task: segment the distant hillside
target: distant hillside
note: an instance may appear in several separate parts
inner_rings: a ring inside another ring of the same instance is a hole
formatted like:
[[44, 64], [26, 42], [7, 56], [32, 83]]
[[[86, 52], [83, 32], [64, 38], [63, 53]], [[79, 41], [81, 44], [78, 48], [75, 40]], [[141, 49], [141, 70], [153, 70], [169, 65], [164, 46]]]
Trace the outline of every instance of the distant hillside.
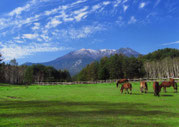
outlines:
[[133, 57], [127, 57], [123, 55], [114, 55], [109, 57], [105, 57], [103, 58], [99, 61], [94, 62], [82, 69], [82, 71], [73, 77], [75, 80], [82, 81], [88, 81], [93, 80], [91, 81], [100, 80], [114, 79], [127, 78], [141, 78], [145, 76], [145, 77], [150, 78], [163, 78], [178, 77], [179, 71], [179, 50], [166, 48], [167, 49], [161, 49], [148, 54], [137, 58]]
[[173, 58], [178, 57], [179, 57], [179, 50], [178, 49], [166, 48], [164, 49], [160, 49], [158, 50], [143, 56], [142, 58], [145, 60], [153, 61], [154, 60], [161, 60], [167, 57]]
[[[48, 66], [52, 66], [57, 69], [65, 69], [69, 70], [70, 74], [73, 75], [74, 75], [81, 71], [86, 65], [91, 63], [91, 62], [100, 60], [101, 58], [105, 56], [109, 57], [111, 55], [118, 54], [122, 54], [126, 56], [132, 56], [136, 57], [140, 55], [141, 54], [129, 48], [122, 48], [118, 50], [112, 50], [106, 49], [98, 50], [86, 49], [82, 49], [75, 51], [69, 53], [52, 61], [47, 62], [43, 63], [39, 63]], [[35, 63], [33, 63], [25, 63], [25, 65], [31, 65]]]

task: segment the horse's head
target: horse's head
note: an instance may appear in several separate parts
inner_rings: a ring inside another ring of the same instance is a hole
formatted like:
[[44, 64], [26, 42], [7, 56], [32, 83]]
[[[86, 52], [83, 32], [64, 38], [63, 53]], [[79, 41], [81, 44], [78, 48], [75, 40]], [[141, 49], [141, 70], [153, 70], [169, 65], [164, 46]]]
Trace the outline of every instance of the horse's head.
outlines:
[[170, 82], [174, 83], [176, 81], [172, 78], [170, 78]]
[[122, 85], [120, 90], [121, 92], [122, 93], [123, 93], [124, 85]]
[[122, 92], [120, 93], [123, 93], [123, 89], [119, 90]]

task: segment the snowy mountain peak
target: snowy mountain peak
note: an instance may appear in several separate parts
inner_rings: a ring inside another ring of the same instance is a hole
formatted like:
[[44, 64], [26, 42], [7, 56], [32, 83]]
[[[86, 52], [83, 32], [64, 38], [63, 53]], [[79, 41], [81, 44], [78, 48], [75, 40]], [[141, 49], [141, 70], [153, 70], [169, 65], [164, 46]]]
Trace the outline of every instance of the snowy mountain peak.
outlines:
[[[103, 57], [108, 57], [115, 54], [122, 54], [126, 56], [134, 56], [136, 57], [140, 55], [141, 54], [129, 48], [122, 48], [117, 50], [113, 49], [102, 49], [98, 50], [88, 49], [82, 49], [71, 52], [67, 54], [52, 61], [51, 61], [44, 63], [40, 63], [47, 66], [52, 66], [56, 68], [57, 69], [65, 69], [69, 70], [72, 75], [76, 74], [82, 70], [86, 65], [97, 60], [97, 61], [101, 59]], [[30, 62], [29, 66], [31, 64], [32, 66], [33, 62], [32, 65]]]
[[84, 49], [77, 50], [73, 52], [72, 53], [73, 56], [81, 56], [90, 57], [94, 59], [98, 59], [104, 57], [104, 56], [108, 56], [116, 54], [123, 54], [127, 56], [135, 56], [135, 57], [139, 55], [139, 53], [129, 48], [122, 48], [118, 50], [112, 49], [104, 49], [96, 50], [90, 49], [86, 49], [82, 48]]

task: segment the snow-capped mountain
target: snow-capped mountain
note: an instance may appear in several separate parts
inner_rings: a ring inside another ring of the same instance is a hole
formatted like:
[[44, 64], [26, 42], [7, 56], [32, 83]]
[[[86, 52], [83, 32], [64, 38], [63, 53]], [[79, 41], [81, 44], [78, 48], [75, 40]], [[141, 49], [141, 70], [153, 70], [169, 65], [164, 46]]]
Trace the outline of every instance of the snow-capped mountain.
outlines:
[[[71, 52], [67, 54], [52, 61], [51, 61], [44, 63], [39, 63], [48, 66], [52, 66], [56, 68], [57, 69], [67, 69], [72, 74], [70, 75], [74, 75], [81, 71], [87, 64], [89, 64], [94, 61], [99, 60], [103, 57], [105, 56], [109, 57], [108, 56], [116, 54], [122, 54], [128, 56], [132, 56], [136, 57], [141, 54], [129, 48], [122, 48], [118, 50], [110, 49], [103, 49], [99, 50], [87, 49], [82, 49], [74, 51]], [[26, 63], [26, 65], [31, 65], [34, 63]]]

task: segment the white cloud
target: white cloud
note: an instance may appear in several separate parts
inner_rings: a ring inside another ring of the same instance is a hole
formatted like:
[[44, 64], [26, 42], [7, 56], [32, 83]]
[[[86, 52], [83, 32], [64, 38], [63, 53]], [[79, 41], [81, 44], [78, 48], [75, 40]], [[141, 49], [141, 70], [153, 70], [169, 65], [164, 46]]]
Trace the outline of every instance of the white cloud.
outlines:
[[[34, 22], [38, 21], [41, 15], [35, 15], [35, 16], [24, 18], [14, 18], [16, 19], [6, 18], [7, 19], [4, 18], [0, 19], [0, 30], [8, 28], [11, 28], [12, 32], [17, 32], [12, 30], [14, 30], [18, 28], [20, 28], [24, 25], [29, 25], [33, 23]], [[9, 34], [9, 31], [8, 32]]]
[[161, 45], [168, 45], [179, 44], [179, 41], [177, 41], [175, 42], [165, 43]]
[[134, 16], [131, 16], [130, 21], [129, 19], [128, 24], [132, 24], [136, 23], [137, 20], [136, 19]]
[[112, 2], [108, 1], [105, 1], [104, 0], [103, 5], [108, 5]]
[[31, 6], [30, 4], [27, 4], [23, 7], [19, 7], [15, 9], [8, 14], [9, 16], [20, 15], [23, 11], [27, 11]]
[[13, 39], [17, 40], [21, 39], [20, 36], [16, 36], [18, 37], [14, 37]]
[[85, 7], [79, 10], [74, 11], [74, 14], [78, 15], [79, 14], [86, 11], [86, 10], [90, 7], [86, 6]]
[[88, 0], [79, 0], [73, 3], [71, 4], [74, 5], [86, 2]]
[[45, 26], [47, 29], [57, 27], [60, 23], [61, 25], [62, 21], [59, 21], [56, 17], [54, 18], [49, 22], [48, 22], [46, 26]]
[[40, 35], [36, 34], [23, 34], [22, 38], [25, 39], [38, 39], [36, 38]]
[[17, 16], [21, 14], [23, 12], [31, 10], [29, 9], [35, 6], [39, 3], [43, 2], [47, 2], [51, 0], [32, 0], [29, 2], [27, 2], [27, 4], [21, 7], [18, 7], [13, 10], [7, 14], [9, 15], [7, 16]]
[[45, 11], [45, 15], [49, 16], [49, 15], [57, 13], [59, 9], [57, 8], [51, 10]]
[[123, 0], [123, 4], [124, 3], [128, 2], [128, 0]]
[[143, 1], [141, 4], [140, 2], [139, 8], [144, 8], [146, 5], [145, 1], [144, 3]]
[[40, 27], [40, 23], [34, 23], [34, 27], [33, 25], [32, 30], [38, 30]]
[[42, 39], [47, 42], [51, 40], [51, 38], [46, 34], [42, 34], [40, 35], [41, 38], [39, 38], [38, 37], [38, 41], [42, 41], [41, 40], [42, 37]]
[[68, 9], [72, 8], [79, 4], [86, 2], [88, 0], [79, 0], [75, 2], [70, 4], [60, 6], [57, 8], [53, 8], [55, 9], [45, 11], [45, 14], [44, 15], [48, 16], [54, 14], [61, 12], [61, 13]]
[[90, 13], [94, 12], [98, 10], [100, 10], [100, 13], [105, 7], [106, 6], [110, 4], [112, 3], [109, 1], [105, 1], [100, 3], [99, 3], [92, 6], [91, 10], [89, 11]]
[[118, 0], [114, 2], [114, 7], [118, 7], [118, 6], [121, 2], [121, 0]]
[[123, 5], [123, 11], [126, 12], [129, 6], [125, 5]]
[[87, 9], [90, 7], [86, 6], [85, 7], [79, 10], [74, 11], [73, 13], [74, 17], [76, 20], [76, 21], [80, 22], [78, 21], [82, 21], [80, 20], [86, 18], [88, 13]]
[[81, 21], [81, 19], [83, 19], [87, 17], [88, 12], [83, 12], [81, 14], [80, 12], [77, 16], [73, 17], [77, 20], [76, 21], [80, 22], [78, 21]]
[[73, 29], [75, 28], [68, 30], [70, 31], [65, 31], [68, 33], [65, 33], [69, 35], [66, 35], [73, 39], [78, 39], [85, 38], [91, 35], [92, 34], [96, 33], [96, 32], [105, 30], [105, 28], [103, 26], [99, 25], [96, 25], [92, 26], [87, 26], [77, 29]]
[[96, 4], [95, 6], [94, 4], [91, 11], [93, 12], [101, 8], [101, 5], [100, 4]]
[[16, 58], [16, 59], [23, 58], [27, 56], [32, 55], [35, 53], [42, 52], [52, 52], [64, 50], [66, 50], [69, 48], [61, 47], [53, 46], [52, 44], [46, 43], [42, 43], [40, 44], [36, 43], [32, 43], [28, 45], [19, 46], [21, 45], [13, 44], [3, 45], [1, 44], [0, 52], [1, 52], [3, 56], [5, 61], [6, 61]]
[[21, 44], [25, 42], [21, 40], [16, 40], [17, 43], [21, 43]]

